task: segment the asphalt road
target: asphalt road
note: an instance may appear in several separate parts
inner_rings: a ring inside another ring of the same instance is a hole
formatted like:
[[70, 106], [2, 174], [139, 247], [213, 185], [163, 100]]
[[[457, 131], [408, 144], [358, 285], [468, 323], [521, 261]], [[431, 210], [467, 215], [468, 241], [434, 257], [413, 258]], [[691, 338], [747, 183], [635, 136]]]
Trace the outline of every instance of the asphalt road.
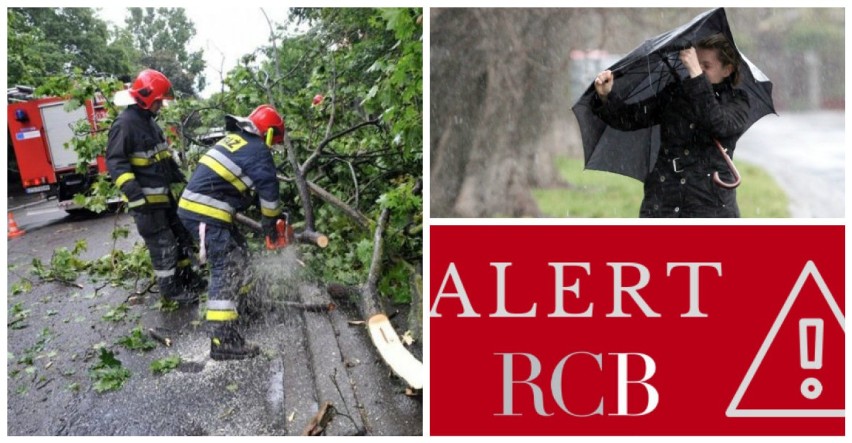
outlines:
[[759, 165], [771, 174], [789, 197], [791, 216], [795, 218], [845, 218], [845, 113], [836, 111], [821, 111], [804, 113], [782, 113], [778, 116], [770, 115], [760, 120], [738, 140], [735, 158]]
[[[337, 411], [326, 430], [326, 435], [422, 435], [422, 396], [407, 396], [405, 383], [391, 373], [374, 348], [363, 325], [349, 322], [360, 319], [356, 309], [346, 300], [333, 300], [338, 308], [330, 312], [312, 312], [285, 304], [332, 301], [324, 290], [302, 275], [296, 249], [257, 258], [254, 265], [260, 288], [274, 288], [266, 293], [258, 292], [259, 314], [247, 324], [246, 338], [261, 345], [262, 354], [250, 361], [218, 362], [208, 359], [209, 342], [198, 307], [168, 313], [155, 307], [160, 296], [150, 291], [139, 297], [133, 293], [146, 288], [146, 281], [128, 287], [110, 286], [81, 274], [73, 285], [41, 281], [30, 273], [34, 257], [48, 263], [55, 248], [72, 248], [77, 240], [86, 239], [89, 248], [80, 256], [88, 261], [109, 253], [113, 247], [127, 251], [140, 239], [129, 216], [73, 217], [53, 208], [53, 202], [45, 202], [14, 211], [16, 222], [27, 234], [8, 241], [7, 351], [7, 435], [128, 435], [145, 436], [180, 435], [300, 435], [325, 402], [330, 402]], [[105, 345], [132, 374], [118, 391], [99, 393], [94, 390], [89, 370], [100, 360], [97, 348]], [[144, 332], [151, 328], [174, 340], [170, 348], [160, 344], [150, 352], [130, 351], [115, 343], [138, 325]], [[149, 365], [155, 360], [179, 355], [181, 363], [176, 369], [162, 375], [153, 374]], [[124, 302], [129, 308], [119, 321], [109, 321], [106, 315]], [[111, 233], [119, 225], [130, 229], [131, 237], [113, 242]], [[26, 278], [34, 284], [31, 290], [13, 295], [11, 288]], [[405, 314], [391, 318], [400, 336], [407, 328]], [[27, 199], [9, 198], [9, 208], [26, 203]], [[415, 345], [413, 352], [420, 358], [423, 350]]]

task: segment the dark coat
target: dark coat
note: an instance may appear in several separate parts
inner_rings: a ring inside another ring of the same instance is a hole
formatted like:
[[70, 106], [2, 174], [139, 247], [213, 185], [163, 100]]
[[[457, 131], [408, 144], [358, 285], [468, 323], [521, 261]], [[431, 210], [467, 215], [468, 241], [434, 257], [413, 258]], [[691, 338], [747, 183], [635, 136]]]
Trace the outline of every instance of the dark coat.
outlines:
[[180, 218], [227, 227], [233, 222], [233, 216], [235, 212], [245, 209], [252, 200], [249, 196], [252, 191], [257, 191], [262, 217], [266, 219], [278, 218], [282, 212], [279, 202], [279, 184], [273, 158], [270, 150], [260, 137], [246, 132], [232, 132], [207, 151], [201, 158], [180, 199], [178, 211]]
[[133, 207], [156, 208], [167, 208], [174, 205], [169, 188], [172, 183], [185, 181], [181, 172], [172, 155], [162, 131], [155, 121], [152, 113], [132, 104], [119, 114], [109, 130], [106, 162], [109, 174]]
[[703, 74], [697, 77], [684, 79], [679, 83], [672, 83], [656, 96], [636, 104], [625, 104], [621, 98], [612, 96], [603, 104], [595, 94], [592, 105], [593, 112], [609, 125], [620, 130], [629, 131], [660, 124], [660, 150], [654, 168], [645, 180], [643, 201], [640, 210], [640, 217], [739, 217], [735, 190], [722, 188], [712, 182], [712, 173], [718, 170], [721, 179], [727, 182], [733, 181], [733, 177], [713, 141], [718, 140], [732, 158], [737, 141], [747, 127], [749, 104], [747, 94], [735, 88], [727, 80], [713, 86]]

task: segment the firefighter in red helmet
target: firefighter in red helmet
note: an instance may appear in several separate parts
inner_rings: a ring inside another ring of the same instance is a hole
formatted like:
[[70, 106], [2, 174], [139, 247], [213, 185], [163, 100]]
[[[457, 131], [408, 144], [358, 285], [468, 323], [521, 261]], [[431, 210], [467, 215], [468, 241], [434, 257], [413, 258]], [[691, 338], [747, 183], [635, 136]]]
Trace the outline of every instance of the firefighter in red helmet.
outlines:
[[171, 83], [165, 75], [153, 69], [146, 69], [140, 73], [124, 96], [128, 101], [121, 103], [118, 95], [115, 103], [128, 105], [114, 121], [109, 131], [107, 151], [107, 167], [112, 179], [123, 193], [138, 230], [148, 248], [160, 292], [164, 299], [182, 304], [191, 304], [198, 300], [199, 293], [205, 289], [206, 281], [193, 270], [190, 258], [193, 246], [191, 237], [177, 217], [177, 204], [170, 188], [173, 183], [186, 181], [172, 156], [162, 130], [154, 120], [163, 105], [163, 101], [171, 88]]
[[253, 190], [257, 193], [265, 235], [273, 242], [277, 241], [276, 221], [283, 216], [279, 202], [279, 185], [274, 162], [269, 147], [283, 142], [285, 133], [284, 121], [272, 105], [260, 105], [246, 118], [228, 115], [225, 119], [227, 135], [202, 156], [180, 199], [178, 213], [181, 220], [199, 244], [202, 256], [206, 256], [211, 272], [206, 317], [211, 329], [210, 357], [216, 360], [244, 359], [256, 356], [259, 352], [259, 347], [245, 341], [237, 325], [241, 301], [246, 297], [238, 297], [239, 291], [247, 277], [247, 248], [245, 240], [236, 228], [234, 222], [235, 213], [246, 208], [254, 200], [248, 197]]

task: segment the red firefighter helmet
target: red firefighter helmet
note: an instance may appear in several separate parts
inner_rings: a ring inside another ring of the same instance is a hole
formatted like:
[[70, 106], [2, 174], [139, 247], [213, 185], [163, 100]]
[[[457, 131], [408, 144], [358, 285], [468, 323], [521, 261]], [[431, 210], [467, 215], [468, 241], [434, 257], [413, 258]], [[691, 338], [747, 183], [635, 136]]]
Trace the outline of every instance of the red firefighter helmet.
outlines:
[[151, 69], [146, 69], [139, 74], [133, 83], [129, 91], [131, 96], [139, 107], [147, 110], [151, 108], [154, 103], [159, 100], [163, 100], [166, 95], [171, 88], [171, 83], [165, 75], [158, 71]]
[[283, 142], [285, 131], [284, 119], [280, 116], [273, 106], [265, 104], [257, 107], [247, 118], [254, 124], [258, 131], [260, 136], [265, 139], [267, 133], [270, 128], [273, 129], [273, 133], [272, 144], [279, 144]]

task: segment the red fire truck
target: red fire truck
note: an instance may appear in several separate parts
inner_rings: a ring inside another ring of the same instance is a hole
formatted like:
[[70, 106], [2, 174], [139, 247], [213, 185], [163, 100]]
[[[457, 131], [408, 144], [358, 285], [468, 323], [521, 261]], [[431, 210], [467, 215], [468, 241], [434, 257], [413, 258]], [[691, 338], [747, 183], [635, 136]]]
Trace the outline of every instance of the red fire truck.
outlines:
[[93, 128], [107, 116], [104, 99], [101, 95], [86, 101], [84, 105], [72, 110], [66, 110], [67, 99], [59, 97], [33, 98], [33, 89], [29, 87], [17, 86], [7, 91], [8, 103], [8, 139], [14, 151], [23, 187], [27, 193], [35, 193], [44, 192], [56, 197], [60, 208], [67, 210], [80, 209], [72, 201], [73, 195], [86, 191], [94, 177], [99, 173], [107, 171], [104, 157], [99, 157], [89, 165], [87, 174], [77, 173], [78, 154], [67, 145], [75, 136], [74, 127], [81, 119], [87, 119]]

